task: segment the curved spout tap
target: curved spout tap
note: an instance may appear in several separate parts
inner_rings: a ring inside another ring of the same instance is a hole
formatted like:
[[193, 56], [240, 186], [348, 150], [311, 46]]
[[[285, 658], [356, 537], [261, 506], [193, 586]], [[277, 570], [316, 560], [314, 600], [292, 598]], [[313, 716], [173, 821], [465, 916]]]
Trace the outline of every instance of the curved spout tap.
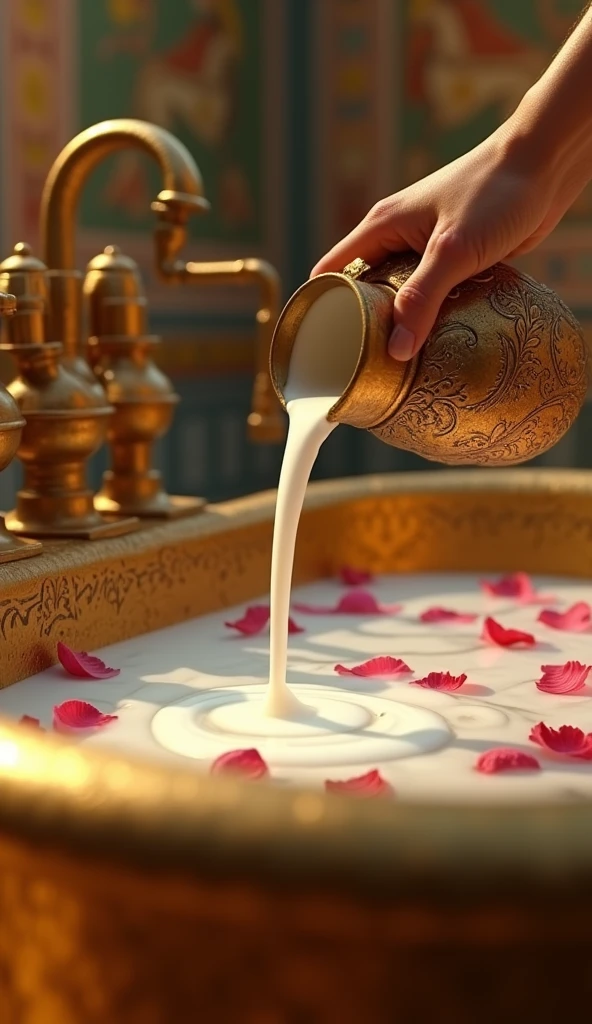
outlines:
[[155, 159], [163, 172], [164, 186], [153, 205], [159, 209], [174, 207], [179, 216], [184, 213], [184, 223], [191, 212], [209, 210], [209, 202], [205, 199], [201, 175], [189, 151], [176, 137], [161, 127], [137, 119], [112, 119], [97, 124], [81, 132], [68, 143], [57, 157], [49, 172], [43, 191], [41, 210], [41, 229], [43, 244], [43, 259], [51, 271], [73, 269], [75, 265], [75, 219], [77, 203], [83, 186], [93, 169], [106, 157], [119, 150], [132, 147], [142, 150]]
[[[257, 285], [261, 301], [256, 316], [258, 331], [256, 346], [256, 370], [251, 409], [248, 419], [249, 434], [254, 441], [271, 443], [283, 440], [286, 431], [285, 418], [272, 386], [269, 369], [269, 358], [272, 336], [279, 316], [281, 288], [279, 275], [273, 266], [264, 260], [256, 258], [246, 258], [229, 261], [209, 261], [199, 262], [170, 259], [172, 233], [157, 230], [157, 259], [159, 272], [164, 279], [177, 284], [190, 283], [201, 285], [223, 284], [244, 285]], [[159, 250], [158, 246], [166, 237], [166, 244]]]
[[112, 119], [87, 128], [72, 139], [59, 154], [49, 172], [43, 191], [41, 207], [41, 231], [44, 261], [47, 265], [51, 300], [47, 340], [62, 342], [66, 359], [84, 372], [85, 363], [80, 356], [80, 321], [82, 276], [75, 268], [76, 210], [81, 191], [89, 175], [100, 162], [112, 153], [125, 148], [135, 148], [143, 151], [154, 158], [162, 170], [164, 186], [152, 206], [162, 214], [171, 210], [176, 222], [181, 245], [185, 237], [185, 226], [190, 213], [209, 210], [209, 204], [205, 198], [201, 175], [189, 151], [171, 133], [160, 127], [137, 119]]

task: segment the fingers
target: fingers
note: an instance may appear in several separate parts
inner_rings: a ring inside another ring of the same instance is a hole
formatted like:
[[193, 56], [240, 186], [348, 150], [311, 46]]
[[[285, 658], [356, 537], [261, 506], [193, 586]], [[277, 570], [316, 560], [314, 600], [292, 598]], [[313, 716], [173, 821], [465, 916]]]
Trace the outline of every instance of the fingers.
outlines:
[[371, 265], [379, 263], [390, 253], [403, 250], [410, 247], [394, 225], [395, 211], [392, 199], [379, 202], [361, 222], [317, 263], [311, 272], [311, 278], [322, 273], [340, 271], [349, 263], [359, 257]]
[[388, 343], [389, 355], [400, 361], [407, 361], [415, 355], [424, 343], [437, 318], [440, 307], [450, 290], [479, 269], [475, 259], [454, 231], [433, 232], [419, 266], [397, 293], [394, 304], [395, 325]]

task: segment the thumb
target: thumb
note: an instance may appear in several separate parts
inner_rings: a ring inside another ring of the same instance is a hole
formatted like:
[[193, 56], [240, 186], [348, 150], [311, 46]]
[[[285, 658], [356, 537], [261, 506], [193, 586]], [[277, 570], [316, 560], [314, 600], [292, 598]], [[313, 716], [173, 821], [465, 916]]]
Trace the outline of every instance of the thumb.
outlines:
[[442, 304], [451, 289], [476, 271], [465, 247], [459, 246], [457, 237], [443, 233], [436, 236], [432, 236], [417, 268], [399, 290], [394, 301], [394, 317], [395, 325], [388, 342], [388, 352], [394, 358], [401, 361], [409, 361], [423, 345], [435, 322]]

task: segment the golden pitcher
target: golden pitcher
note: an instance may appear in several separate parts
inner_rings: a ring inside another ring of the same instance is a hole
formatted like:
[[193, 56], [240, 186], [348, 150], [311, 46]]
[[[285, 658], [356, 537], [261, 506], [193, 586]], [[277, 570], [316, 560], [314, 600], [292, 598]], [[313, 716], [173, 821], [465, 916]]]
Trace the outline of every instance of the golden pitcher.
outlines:
[[500, 263], [451, 290], [426, 344], [410, 362], [397, 362], [387, 354], [387, 341], [393, 325], [393, 302], [396, 292], [416, 268], [419, 257], [413, 253], [395, 254], [375, 269], [358, 258], [341, 273], [323, 274], [305, 283], [288, 302], [279, 319], [271, 347], [270, 363], [273, 385], [282, 403], [294, 347], [306, 333], [309, 345], [339, 347], [341, 341], [329, 315], [323, 330], [311, 333], [310, 326], [322, 303], [347, 304], [349, 330], [355, 330], [353, 371], [328, 415], [330, 420], [367, 429], [388, 444], [417, 453], [427, 459], [452, 464], [509, 465], [529, 460], [553, 446], [572, 425], [585, 399], [587, 387], [587, 355], [584, 339], [574, 316], [554, 292], [510, 266]]

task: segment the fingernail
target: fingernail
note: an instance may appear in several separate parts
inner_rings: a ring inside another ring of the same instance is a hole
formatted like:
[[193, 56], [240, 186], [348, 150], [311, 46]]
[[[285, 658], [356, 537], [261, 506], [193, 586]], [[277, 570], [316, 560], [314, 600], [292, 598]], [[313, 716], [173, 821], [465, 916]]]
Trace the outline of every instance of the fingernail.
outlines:
[[401, 361], [407, 361], [413, 357], [415, 346], [415, 335], [404, 326], [399, 324], [395, 327], [390, 336], [388, 343], [388, 352], [391, 357]]

